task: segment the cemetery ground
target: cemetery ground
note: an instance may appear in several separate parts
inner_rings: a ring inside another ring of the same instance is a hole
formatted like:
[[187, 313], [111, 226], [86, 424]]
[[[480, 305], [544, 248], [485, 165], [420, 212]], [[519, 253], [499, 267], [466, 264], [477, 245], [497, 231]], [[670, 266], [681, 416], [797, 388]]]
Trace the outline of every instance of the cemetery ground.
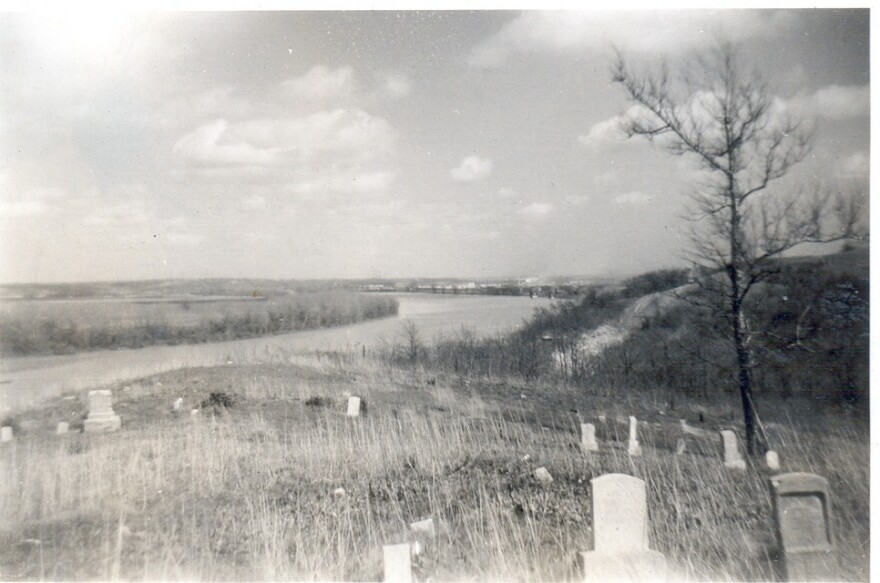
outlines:
[[[1, 580], [169, 580], [381, 580], [383, 571], [383, 545], [419, 541], [422, 550], [412, 561], [416, 580], [576, 580], [576, 553], [592, 549], [589, 480], [611, 472], [633, 475], [646, 481], [651, 547], [667, 555], [672, 580], [773, 580], [775, 545], [768, 470], [761, 459], [749, 460], [745, 471], [723, 467], [719, 439], [689, 441], [686, 453], [675, 455], [681, 421], [710, 431], [741, 426], [738, 398], [733, 392], [672, 401], [662, 392], [649, 389], [605, 396], [549, 380], [529, 382], [489, 377], [479, 380], [340, 354], [285, 355], [264, 364], [180, 370], [113, 387], [113, 408], [122, 420], [121, 430], [107, 434], [79, 433], [87, 409], [85, 393], [61, 395], [5, 420], [14, 427], [15, 440], [0, 445], [0, 574]], [[775, 398], [762, 402], [763, 421], [781, 458], [781, 472], [812, 472], [828, 478], [831, 492], [831, 524], [842, 580], [868, 580], [869, 556], [869, 422], [815, 401]], [[595, 423], [599, 452], [582, 452], [579, 423]], [[628, 416], [639, 418], [640, 457], [627, 455]], [[346, 417], [347, 394], [361, 396], [367, 406], [358, 418]], [[432, 517], [434, 534], [411, 532], [408, 524]], [[545, 467], [553, 482], [541, 483], [534, 473]], [[66, 420], [70, 433], [56, 436], [55, 426]]]

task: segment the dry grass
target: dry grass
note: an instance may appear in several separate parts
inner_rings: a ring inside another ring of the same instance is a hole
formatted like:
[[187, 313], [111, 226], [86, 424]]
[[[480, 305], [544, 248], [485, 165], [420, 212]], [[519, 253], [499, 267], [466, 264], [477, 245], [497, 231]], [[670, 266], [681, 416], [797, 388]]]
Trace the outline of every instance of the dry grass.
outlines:
[[[286, 363], [185, 370], [154, 377], [115, 393], [115, 408], [123, 419], [123, 431], [108, 435], [52, 435], [57, 420], [82, 418], [83, 399], [59, 399], [17, 417], [18, 441], [0, 448], [0, 579], [377, 580], [382, 576], [382, 545], [413, 540], [407, 523], [431, 516], [439, 529], [413, 567], [419, 580], [558, 580], [572, 578], [575, 552], [591, 548], [589, 479], [612, 471], [636, 475], [648, 483], [652, 547], [667, 554], [678, 580], [766, 580], [775, 576], [769, 556], [772, 528], [766, 470], [751, 465], [745, 473], [723, 469], [719, 455], [673, 455], [679, 416], [652, 403], [592, 398], [565, 388], [504, 383], [466, 385], [367, 362], [325, 356], [286, 357]], [[817, 414], [807, 422], [788, 420], [782, 408], [769, 422], [786, 471], [813, 471], [829, 478], [833, 494], [834, 530], [845, 580], [866, 580], [868, 576], [868, 427]], [[626, 417], [634, 413], [646, 422], [640, 434], [644, 456], [631, 459], [625, 451]], [[597, 422], [602, 452], [586, 456], [577, 448], [579, 420]], [[214, 391], [224, 391], [235, 399], [231, 409], [189, 411]], [[361, 395], [369, 403], [369, 414], [354, 420], [345, 417], [345, 392]], [[543, 487], [532, 476], [541, 465], [551, 472], [554, 482]], [[184, 411], [175, 414], [170, 407], [178, 396], [184, 397]]]

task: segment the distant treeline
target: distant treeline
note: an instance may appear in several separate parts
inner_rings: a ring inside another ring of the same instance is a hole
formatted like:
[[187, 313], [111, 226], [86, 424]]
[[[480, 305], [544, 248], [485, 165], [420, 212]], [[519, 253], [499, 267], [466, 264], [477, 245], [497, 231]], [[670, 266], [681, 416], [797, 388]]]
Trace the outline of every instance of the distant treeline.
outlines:
[[0, 354], [7, 356], [62, 354], [101, 349], [134, 348], [156, 345], [194, 344], [264, 336], [294, 331], [342, 325], [398, 314], [398, 301], [391, 297], [345, 292], [326, 292], [285, 295], [269, 298], [265, 301], [227, 301], [195, 302], [185, 301], [156, 304], [118, 301], [102, 303], [98, 300], [78, 306], [76, 301], [64, 302], [19, 301], [7, 303], [0, 314]]

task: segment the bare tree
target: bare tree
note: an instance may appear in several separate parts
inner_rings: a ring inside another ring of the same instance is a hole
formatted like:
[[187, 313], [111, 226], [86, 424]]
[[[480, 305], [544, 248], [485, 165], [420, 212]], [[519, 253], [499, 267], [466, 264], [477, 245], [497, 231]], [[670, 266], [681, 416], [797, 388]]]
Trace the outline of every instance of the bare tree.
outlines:
[[623, 127], [629, 137], [641, 136], [676, 156], [685, 156], [695, 161], [702, 173], [691, 194], [693, 205], [687, 216], [692, 222], [690, 257], [711, 276], [699, 279], [707, 295], [715, 297], [726, 318], [736, 358], [748, 453], [755, 454], [755, 414], [752, 396], [752, 361], [746, 299], [756, 284], [774, 272], [774, 257], [805, 242], [829, 242], [861, 235], [861, 210], [855, 198], [829, 195], [816, 189], [786, 188], [782, 178], [809, 153], [813, 138], [812, 131], [800, 120], [785, 111], [756, 72], [743, 66], [738, 48], [721, 41], [712, 49], [687, 60], [673, 73], [665, 63], [637, 72], [619, 52], [613, 72], [613, 81], [621, 85], [634, 106], [624, 118]]

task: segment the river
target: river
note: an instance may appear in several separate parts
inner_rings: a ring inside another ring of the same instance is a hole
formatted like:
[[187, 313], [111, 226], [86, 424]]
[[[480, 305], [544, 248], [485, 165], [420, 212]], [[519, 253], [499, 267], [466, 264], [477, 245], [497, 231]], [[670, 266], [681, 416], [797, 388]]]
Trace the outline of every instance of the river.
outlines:
[[338, 327], [296, 332], [280, 335], [204, 344], [96, 351], [70, 355], [7, 358], [0, 361], [0, 411], [7, 407], [19, 407], [46, 395], [68, 390], [85, 390], [103, 387], [181, 368], [222, 365], [227, 363], [246, 364], [263, 362], [283, 354], [321, 350], [364, 350], [382, 343], [403, 343], [403, 322], [407, 320], [414, 323], [423, 342], [431, 342], [442, 336], [453, 336], [465, 326], [481, 337], [515, 329], [531, 317], [536, 308], [552, 306], [553, 300], [520, 296], [484, 296], [420, 294], [393, 294], [400, 302], [398, 316]]

